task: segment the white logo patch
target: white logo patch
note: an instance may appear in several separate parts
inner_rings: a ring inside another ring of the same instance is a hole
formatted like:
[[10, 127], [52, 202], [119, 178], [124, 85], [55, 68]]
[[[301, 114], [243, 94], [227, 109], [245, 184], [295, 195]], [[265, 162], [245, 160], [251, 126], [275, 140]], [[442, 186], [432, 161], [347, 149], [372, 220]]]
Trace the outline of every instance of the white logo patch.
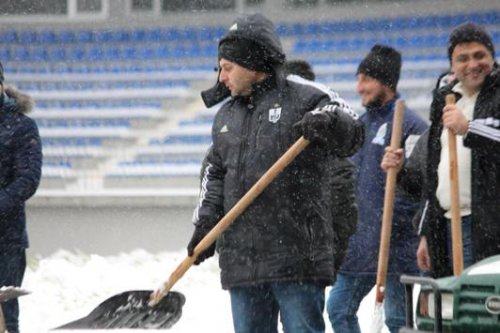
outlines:
[[387, 123], [384, 123], [384, 124], [380, 126], [375, 137], [373, 138], [372, 143], [384, 146], [385, 144], [385, 138], [387, 131]]
[[228, 132], [228, 128], [227, 125], [225, 125], [221, 128], [220, 133], [224, 133]]
[[413, 135], [409, 135], [405, 142], [405, 158], [409, 158], [416, 144], [420, 137], [420, 135], [416, 135], [412, 134]]
[[277, 123], [279, 121], [281, 114], [281, 107], [277, 107], [279, 108], [275, 108], [269, 109], [269, 122], [273, 123]]
[[234, 23], [229, 29], [229, 31], [233, 31], [238, 29], [237, 23]]

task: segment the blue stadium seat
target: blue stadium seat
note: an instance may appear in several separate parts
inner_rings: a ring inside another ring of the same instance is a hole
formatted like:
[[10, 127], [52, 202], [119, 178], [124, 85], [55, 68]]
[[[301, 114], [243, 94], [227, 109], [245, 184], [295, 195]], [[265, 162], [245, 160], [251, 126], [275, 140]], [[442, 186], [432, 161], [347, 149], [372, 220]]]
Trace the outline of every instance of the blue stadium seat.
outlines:
[[146, 30], [142, 29], [135, 29], [131, 31], [130, 36], [130, 41], [133, 42], [142, 42], [145, 40], [146, 34]]
[[121, 58], [121, 51], [119, 47], [117, 46], [113, 46], [105, 48], [103, 56], [104, 59], [107, 60], [115, 61]]
[[23, 31], [19, 34], [18, 38], [18, 42], [19, 42], [22, 44], [31, 45], [29, 44], [37, 43], [38, 41], [38, 34], [34, 31]]
[[47, 30], [45, 31], [41, 31], [39, 37], [40, 43], [45, 44], [49, 44], [56, 43], [57, 39], [56, 35], [54, 31]]
[[11, 30], [9, 31], [4, 31], [0, 32], [0, 43], [4, 44], [11, 43], [15, 43], [19, 40], [18, 39], [16, 31]]
[[65, 31], [60, 31], [60, 32], [56, 34], [56, 42], [59, 43], [73, 43], [77, 41], [77, 37], [74, 31], [69, 31], [63, 30]]
[[67, 48], [66, 51], [67, 60], [72, 61], [77, 61], [79, 62], [85, 59], [86, 55], [86, 53], [85, 49], [80, 46], [73, 46], [75, 47]]
[[10, 61], [11, 59], [11, 54], [10, 49], [2, 47], [0, 47], [0, 61]]
[[113, 41], [112, 39], [113, 37], [113, 32], [108, 30], [103, 30], [105, 31], [95, 31], [92, 35], [92, 40], [93, 42], [102, 43], [107, 43]]
[[48, 53], [46, 48], [44, 47], [36, 47], [32, 49], [30, 53], [30, 60], [33, 61], [47, 61], [48, 59]]
[[104, 53], [102, 47], [98, 46], [93, 46], [88, 49], [87, 58], [87, 60], [92, 61], [99, 61], [104, 59]]
[[76, 35], [76, 42], [83, 43], [87, 43], [92, 42], [94, 38], [93, 36], [93, 32], [89, 30], [80, 30], [82, 31], [78, 31]]
[[29, 61], [30, 59], [30, 54], [27, 48], [26, 48], [22, 46], [19, 46], [14, 48], [11, 59], [17, 61]]
[[60, 46], [56, 46], [51, 49], [50, 50], [48, 58], [52, 61], [62, 61], [66, 60], [66, 50], [65, 48]]
[[121, 43], [130, 42], [130, 31], [122, 29], [117, 30], [112, 32], [111, 41]]

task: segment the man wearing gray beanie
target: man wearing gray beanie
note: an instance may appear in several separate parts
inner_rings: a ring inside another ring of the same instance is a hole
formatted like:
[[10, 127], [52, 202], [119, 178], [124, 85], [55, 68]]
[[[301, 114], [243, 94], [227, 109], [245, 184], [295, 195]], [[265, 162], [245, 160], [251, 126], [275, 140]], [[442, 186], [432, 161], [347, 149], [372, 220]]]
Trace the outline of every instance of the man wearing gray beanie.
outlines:
[[[335, 277], [334, 248], [334, 235], [330, 202], [329, 162], [332, 156], [347, 157], [357, 151], [363, 140], [363, 128], [356, 115], [337, 93], [320, 84], [294, 76], [286, 76], [283, 68], [285, 58], [279, 38], [271, 21], [259, 14], [241, 16], [231, 26], [219, 43], [219, 66], [218, 83], [202, 95], [207, 106], [222, 102], [214, 120], [212, 131], [212, 145], [206, 158], [199, 201], [193, 215], [194, 231], [188, 246], [188, 255], [193, 256], [197, 245], [215, 225], [301, 135], [312, 142], [260, 195], [229, 227], [217, 241], [222, 288], [229, 290], [235, 332], [277, 332], [279, 317], [285, 332], [325, 332], [325, 325], [323, 317], [325, 287], [331, 284]], [[195, 257], [196, 265], [213, 255], [217, 246], [213, 245]]]
[[[495, 59], [495, 50], [491, 37], [483, 27], [469, 22], [461, 25], [454, 29], [449, 36], [448, 55], [455, 80], [435, 92], [431, 106], [431, 125], [428, 143], [427, 180], [428, 185], [425, 189], [426, 209], [419, 228], [421, 238], [417, 255], [419, 267], [424, 271], [429, 271], [435, 277], [452, 275], [452, 258], [450, 228], [450, 189], [448, 158], [448, 132], [455, 134], [457, 142], [459, 197], [462, 232], [464, 268], [484, 258], [494, 255], [500, 254], [500, 222], [498, 211], [500, 204], [500, 126], [500, 74]], [[445, 97], [452, 93], [456, 99], [456, 104], [445, 105]]]
[[[366, 110], [360, 118], [365, 127], [366, 138], [362, 147], [352, 158], [356, 168], [356, 198], [359, 212], [356, 232], [351, 236], [345, 257], [337, 276], [337, 280], [331, 290], [327, 304], [327, 310], [334, 332], [359, 333], [360, 329], [357, 316], [357, 311], [363, 299], [372, 289], [376, 283], [376, 278], [385, 188], [385, 174], [380, 166], [385, 148], [390, 144], [393, 114], [396, 100], [400, 97], [397, 91], [401, 68], [401, 54], [391, 46], [375, 45], [360, 63], [356, 73], [357, 82], [356, 89]], [[401, 274], [418, 274], [415, 255], [418, 239], [411, 226], [411, 221], [418, 208], [418, 202], [414, 199], [403, 196], [398, 193], [395, 199], [390, 250], [384, 302], [385, 322], [391, 333], [397, 333], [405, 324], [405, 287], [398, 281]], [[404, 121], [401, 145], [409, 150], [428, 126], [413, 110], [405, 109]]]

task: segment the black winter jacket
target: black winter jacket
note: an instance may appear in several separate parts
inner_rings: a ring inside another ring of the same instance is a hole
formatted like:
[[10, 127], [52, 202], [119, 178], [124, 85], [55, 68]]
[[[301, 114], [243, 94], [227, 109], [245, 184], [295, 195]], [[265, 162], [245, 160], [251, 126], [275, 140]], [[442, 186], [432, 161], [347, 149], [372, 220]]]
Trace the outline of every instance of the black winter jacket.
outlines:
[[[330, 204], [332, 200], [328, 168], [332, 156], [348, 156], [358, 149], [363, 139], [363, 125], [349, 113], [338, 110], [329, 113], [331, 120], [331, 131], [328, 145], [312, 144], [285, 169], [230, 227], [218, 240], [219, 259], [223, 288], [274, 281], [313, 281], [326, 285], [332, 283], [334, 276], [334, 238]], [[285, 78], [275, 75], [255, 87], [252, 98], [232, 98], [222, 106], [215, 117], [212, 133], [213, 144], [207, 157], [208, 165], [205, 169], [199, 206], [195, 212], [195, 224], [206, 223], [213, 225], [225, 214], [300, 136], [301, 132], [293, 127], [307, 112], [328, 103], [343, 103], [336, 94], [321, 85], [294, 77]]]
[[[471, 196], [472, 226], [474, 261], [478, 261], [486, 257], [500, 253], [500, 218], [498, 212], [500, 204], [500, 73], [496, 67], [486, 79], [477, 99], [473, 114], [473, 119], [469, 124], [469, 130], [464, 139], [464, 145], [472, 150], [471, 171]], [[442, 111], [445, 104], [445, 96], [450, 93], [452, 88], [457, 83], [456, 81], [436, 92], [431, 107], [431, 123], [428, 142], [428, 160], [426, 174], [426, 180], [427, 184], [425, 192], [427, 200], [419, 232], [427, 237], [434, 276], [444, 276], [452, 273], [447, 262], [447, 255], [445, 233], [446, 222], [443, 217], [443, 212], [435, 195], [438, 182], [437, 170], [440, 160], [441, 145], [440, 138], [443, 128], [442, 119]], [[457, 100], [462, 96], [456, 94]]]
[[335, 158], [330, 164], [330, 168], [331, 176], [330, 176], [332, 195], [331, 206], [334, 236], [334, 249], [335, 271], [338, 271], [343, 263], [348, 245], [349, 238], [355, 233], [358, 219], [358, 207], [356, 203], [355, 192], [355, 164], [348, 158]]
[[28, 239], [26, 231], [25, 201], [35, 193], [40, 181], [42, 160], [41, 143], [37, 127], [34, 121], [25, 115], [32, 109], [33, 102], [29, 97], [8, 87], [3, 96], [0, 96], [0, 205], [0, 253], [10, 250], [28, 248]]

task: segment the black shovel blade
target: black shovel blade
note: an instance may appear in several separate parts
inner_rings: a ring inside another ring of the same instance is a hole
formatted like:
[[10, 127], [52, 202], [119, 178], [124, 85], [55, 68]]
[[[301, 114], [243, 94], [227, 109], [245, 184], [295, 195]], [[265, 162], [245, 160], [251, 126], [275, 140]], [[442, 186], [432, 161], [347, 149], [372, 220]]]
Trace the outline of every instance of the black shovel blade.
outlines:
[[160, 329], [169, 328], [175, 324], [180, 318], [182, 314], [182, 308], [185, 302], [185, 296], [178, 292], [169, 292], [159, 303], [152, 307], [148, 305], [149, 297], [153, 290], [138, 290], [124, 292], [111, 297], [100, 304], [91, 312], [87, 316], [54, 329], [102, 329], [129, 328], [152, 329]]

